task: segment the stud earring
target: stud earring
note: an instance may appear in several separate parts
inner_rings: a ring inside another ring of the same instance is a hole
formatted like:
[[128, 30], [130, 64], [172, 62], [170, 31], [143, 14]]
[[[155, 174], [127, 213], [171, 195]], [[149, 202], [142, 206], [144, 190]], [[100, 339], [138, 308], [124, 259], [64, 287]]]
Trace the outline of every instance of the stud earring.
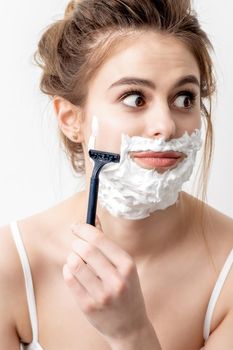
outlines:
[[77, 141], [78, 139], [78, 134], [80, 130], [80, 127], [76, 128], [78, 127], [75, 127], [74, 130], [72, 137], [74, 141]]
[[76, 141], [78, 140], [78, 134], [76, 133], [75, 132], [72, 136], [73, 140]]

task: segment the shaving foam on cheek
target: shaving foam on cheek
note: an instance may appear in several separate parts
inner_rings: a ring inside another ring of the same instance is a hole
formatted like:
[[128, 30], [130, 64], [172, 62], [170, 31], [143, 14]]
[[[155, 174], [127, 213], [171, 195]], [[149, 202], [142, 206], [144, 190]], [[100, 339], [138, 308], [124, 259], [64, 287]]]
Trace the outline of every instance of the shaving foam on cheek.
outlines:
[[[99, 199], [101, 206], [105, 208], [114, 216], [132, 220], [142, 219], [147, 217], [156, 210], [162, 210], [174, 204], [177, 200], [183, 185], [191, 176], [195, 162], [197, 152], [201, 147], [202, 142], [201, 137], [201, 131], [197, 128], [190, 136], [187, 132], [180, 138], [167, 141], [163, 139], [150, 139], [137, 136], [132, 137], [122, 134], [121, 146], [120, 163], [116, 164], [110, 163], [105, 166], [100, 174]], [[187, 157], [175, 168], [167, 171], [162, 174], [153, 169], [149, 170], [141, 167], [130, 157], [129, 152], [133, 152], [148, 151], [154, 151], [158, 152], [169, 151], [175, 151], [184, 153]], [[90, 140], [94, 146], [95, 135], [92, 135]]]
[[[94, 115], [92, 119], [92, 123], [91, 128], [92, 132], [90, 138], [89, 137], [88, 148], [88, 152], [91, 149], [95, 150], [95, 145], [96, 139], [99, 129], [99, 125], [98, 118]], [[92, 164], [94, 167], [94, 161], [90, 158]]]

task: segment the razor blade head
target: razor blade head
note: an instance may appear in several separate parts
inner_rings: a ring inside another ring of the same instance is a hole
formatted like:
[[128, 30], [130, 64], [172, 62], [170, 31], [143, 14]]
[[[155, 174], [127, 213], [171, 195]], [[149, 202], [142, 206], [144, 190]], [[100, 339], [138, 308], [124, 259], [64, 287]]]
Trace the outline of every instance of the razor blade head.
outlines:
[[100, 161], [106, 163], [111, 162], [118, 163], [120, 160], [120, 155], [118, 154], [106, 152], [95, 150], [89, 150], [89, 156], [95, 161]]

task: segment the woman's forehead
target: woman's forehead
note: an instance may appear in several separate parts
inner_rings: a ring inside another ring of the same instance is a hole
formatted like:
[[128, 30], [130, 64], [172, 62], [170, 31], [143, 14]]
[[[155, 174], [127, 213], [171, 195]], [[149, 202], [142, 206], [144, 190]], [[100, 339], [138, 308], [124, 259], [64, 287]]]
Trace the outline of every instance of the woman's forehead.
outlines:
[[94, 79], [96, 84], [103, 84], [110, 87], [117, 81], [125, 78], [126, 77], [139, 77], [142, 79], [152, 80], [156, 86], [161, 82], [170, 82], [172, 83], [183, 76], [190, 75], [194, 75], [199, 82], [200, 80], [200, 74], [198, 65], [194, 56], [183, 42], [181, 42], [177, 37], [151, 32], [147, 32], [133, 38], [133, 37], [121, 44], [120, 49], [115, 51], [102, 65], [98, 71]]

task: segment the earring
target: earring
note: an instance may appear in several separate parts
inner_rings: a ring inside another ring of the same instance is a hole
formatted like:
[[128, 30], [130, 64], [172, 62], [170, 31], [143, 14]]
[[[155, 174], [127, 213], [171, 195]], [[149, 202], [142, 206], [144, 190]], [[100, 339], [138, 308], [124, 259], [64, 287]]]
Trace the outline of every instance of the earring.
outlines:
[[76, 133], [75, 132], [72, 136], [73, 140], [76, 141], [78, 140], [78, 134]]
[[80, 127], [76, 128], [78, 127], [75, 127], [74, 130], [72, 137], [74, 141], [77, 141], [78, 139], [78, 134], [80, 130]]

